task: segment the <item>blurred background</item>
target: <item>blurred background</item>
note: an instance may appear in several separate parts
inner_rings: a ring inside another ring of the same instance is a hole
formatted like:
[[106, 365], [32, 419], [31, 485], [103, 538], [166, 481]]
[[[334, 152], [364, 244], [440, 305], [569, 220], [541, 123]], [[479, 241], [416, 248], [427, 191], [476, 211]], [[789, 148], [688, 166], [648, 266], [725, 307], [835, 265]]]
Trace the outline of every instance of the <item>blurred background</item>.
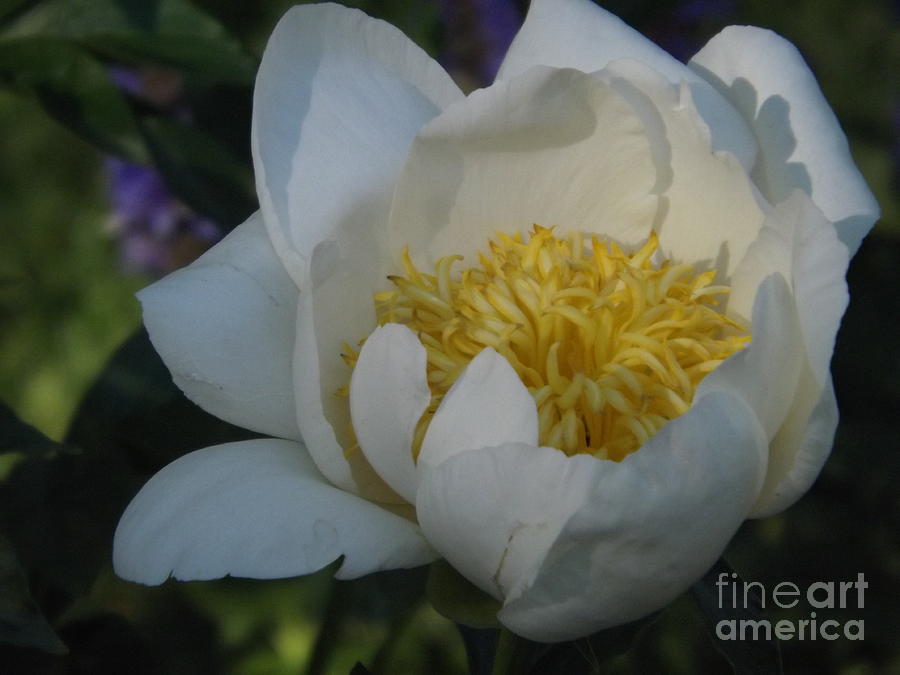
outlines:
[[[268, 34], [291, 2], [218, 3], [211, 0], [0, 0], [0, 402], [0, 673], [348, 673], [357, 661], [380, 673], [464, 673], [467, 658], [459, 632], [423, 602], [424, 570], [383, 574], [355, 582], [334, 583], [329, 569], [303, 579], [265, 582], [231, 579], [146, 588], [116, 580], [110, 566], [112, 531], [125, 505], [148, 476], [179, 455], [202, 446], [248, 436], [191, 406], [178, 392], [141, 330], [135, 291], [199, 255], [256, 208], [249, 154], [250, 105], [253, 77]], [[850, 302], [832, 364], [842, 417], [833, 455], [812, 491], [784, 515], [745, 524], [725, 555], [744, 578], [766, 584], [854, 580], [861, 571], [869, 583], [864, 609], [835, 611], [835, 619], [864, 619], [865, 640], [783, 642], [782, 655], [786, 673], [900, 673], [900, 447], [896, 425], [900, 402], [900, 352], [897, 348], [900, 280], [900, 91], [900, 4], [888, 1], [778, 0], [611, 0], [602, 4], [684, 61], [726, 24], [750, 24], [772, 28], [799, 46], [849, 136], [853, 153], [882, 206], [883, 217], [850, 266]], [[528, 3], [499, 0], [370, 0], [346, 3], [393, 23], [442, 63], [467, 90], [489, 84]], [[637, 634], [627, 652], [603, 663], [601, 672], [728, 672], [688, 594]], [[771, 618], [807, 618], [805, 613], [770, 611]]]

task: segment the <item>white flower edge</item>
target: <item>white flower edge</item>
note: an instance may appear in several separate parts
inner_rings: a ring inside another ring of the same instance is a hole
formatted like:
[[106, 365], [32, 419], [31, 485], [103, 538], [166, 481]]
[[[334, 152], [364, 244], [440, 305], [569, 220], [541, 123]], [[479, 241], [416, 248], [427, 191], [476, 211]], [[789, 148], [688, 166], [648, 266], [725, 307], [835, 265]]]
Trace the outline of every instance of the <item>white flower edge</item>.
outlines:
[[[756, 241], [751, 246], [735, 272], [729, 311], [745, 317], [749, 303], [756, 302], [761, 280], [774, 273], [786, 279], [796, 317], [781, 322], [785, 327], [788, 322], [798, 324], [801, 344], [799, 353], [792, 337], [783, 347], [792, 354], [792, 363], [783, 367], [799, 371], [792, 400], [783, 411], [783, 421], [777, 429], [767, 426], [770, 442], [770, 457], [767, 479], [750, 517], [770, 516], [788, 507], [809, 489], [831, 451], [838, 415], [830, 374], [830, 364], [837, 332], [849, 299], [845, 276], [850, 256], [837, 231], [805, 193], [796, 189], [789, 198], [775, 207]], [[729, 362], [708, 377], [702, 386], [711, 386], [736, 366]], [[772, 407], [771, 394], [760, 391], [761, 408]], [[782, 360], [784, 355], [776, 355], [774, 359]]]
[[[353, 9], [328, 4], [293, 7], [282, 17], [268, 42], [256, 80], [251, 141], [257, 186], [264, 222], [280, 260], [300, 290], [293, 367], [297, 423], [318, 469], [335, 485], [356, 493], [377, 482], [365, 469], [344, 456], [350, 425], [345, 405], [333, 395], [348, 379], [338, 352], [343, 341], [363, 338], [375, 326], [371, 296], [359, 293], [341, 299], [342, 310], [326, 322], [317, 321], [312, 312], [316, 304], [331, 304], [344, 287], [373, 288], [390, 272], [382, 232], [386, 224], [395, 179], [418, 128], [463, 94], [441, 67], [396, 28]], [[388, 498], [382, 485], [374, 492]]]
[[[463, 94], [446, 72], [396, 27], [356, 10], [333, 4], [294, 6], [281, 17], [266, 46], [254, 88], [251, 144], [261, 210], [272, 240], [291, 276], [301, 285], [313, 270], [309, 268], [316, 245], [333, 237], [347, 219], [357, 219], [360, 206], [387, 208], [392, 175], [402, 162], [407, 145], [423, 123]], [[377, 212], [370, 216], [376, 226], [380, 218]], [[321, 199], [322, 194], [333, 195], [334, 199]]]
[[689, 67], [713, 84], [741, 113], [752, 128], [760, 147], [759, 159], [753, 171], [754, 179], [768, 200], [774, 204], [785, 201], [795, 189], [804, 191], [829, 221], [834, 222], [840, 238], [852, 255], [880, 215], [877, 202], [852, 157], [845, 134], [831, 108], [823, 95], [814, 75], [795, 46], [772, 31], [750, 26], [730, 26], [712, 38], [690, 61]]
[[180, 580], [201, 580], [232, 576], [265, 579], [311, 574], [343, 555], [337, 578], [350, 579], [381, 570], [413, 567], [431, 562], [436, 556], [416, 524], [377, 505], [333, 487], [321, 476], [302, 444], [276, 439], [259, 439], [215, 446], [192, 452], [164, 467], [144, 486], [125, 511], [115, 533], [113, 549], [114, 568], [119, 577], [149, 585], [160, 584], [170, 576]]
[[523, 25], [513, 41], [500, 68], [497, 79], [508, 79], [539, 65], [561, 68], [574, 68], [587, 73], [601, 70], [613, 61], [625, 59], [636, 61], [648, 66], [675, 84], [686, 83], [703, 118], [711, 129], [714, 150], [731, 152], [748, 171], [753, 167], [757, 152], [756, 142], [747, 123], [725, 98], [706, 81], [616, 16], [588, 0], [533, 0]]
[[195, 262], [142, 290], [138, 295], [142, 305], [144, 322], [153, 345], [169, 369], [177, 386], [193, 401], [212, 414], [233, 424], [271, 436], [299, 440], [291, 367], [293, 355], [295, 313], [297, 289], [280, 264], [266, 233], [259, 213], [253, 215]]
[[426, 473], [417, 496], [417, 513], [424, 532], [438, 552], [479, 587], [505, 602], [498, 619], [518, 635], [543, 642], [571, 639], [638, 618], [664, 606], [703, 574], [724, 549], [752, 505], [766, 470], [765, 436], [753, 413], [741, 399], [727, 392], [715, 392], [696, 402], [689, 412], [668, 424], [640, 450], [618, 463], [586, 456], [567, 457], [556, 449], [514, 444], [459, 453]]
[[795, 188], [805, 191], [830, 221], [835, 222], [841, 238], [852, 254], [880, 215], [879, 206], [853, 160], [844, 135], [813, 74], [795, 46], [772, 31], [750, 26], [729, 26], [715, 36], [685, 66], [613, 14], [586, 0], [533, 0], [524, 24], [511, 45], [497, 78], [506, 79], [537, 65], [576, 68], [584, 72], [598, 71], [617, 59], [630, 59], [645, 64], [674, 83], [686, 82], [704, 120], [710, 127], [714, 150], [729, 150], [753, 176], [766, 198], [774, 204], [786, 199]]

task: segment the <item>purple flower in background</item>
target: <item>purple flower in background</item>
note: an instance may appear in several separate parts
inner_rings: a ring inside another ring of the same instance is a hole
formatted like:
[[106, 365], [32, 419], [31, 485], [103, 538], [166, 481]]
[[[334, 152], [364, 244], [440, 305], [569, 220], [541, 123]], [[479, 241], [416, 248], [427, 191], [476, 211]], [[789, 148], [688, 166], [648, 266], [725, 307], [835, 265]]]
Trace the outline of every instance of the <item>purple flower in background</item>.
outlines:
[[521, 25], [523, 18], [514, 0], [441, 0], [441, 14], [447, 30], [447, 45], [442, 59], [448, 70], [456, 79], [471, 88], [485, 86], [491, 83], [513, 38]]
[[105, 165], [108, 181], [108, 195], [112, 207], [111, 232], [119, 240], [121, 261], [127, 271], [144, 273], [156, 276], [164, 274], [190, 262], [223, 235], [222, 230], [216, 223], [195, 213], [172, 195], [157, 172], [152, 168], [138, 165], [114, 158], [106, 158]]
[[[191, 262], [224, 234], [221, 227], [209, 219], [195, 213], [170, 192], [159, 173], [154, 168], [135, 164], [116, 158], [107, 158], [104, 165], [107, 176], [108, 197], [112, 208], [110, 230], [119, 243], [121, 263], [126, 271], [161, 276]], [[116, 67], [109, 69], [112, 81], [124, 91], [180, 119], [189, 119], [189, 112], [179, 104], [182, 85], [181, 77], [175, 72], [156, 69], [139, 70]]]

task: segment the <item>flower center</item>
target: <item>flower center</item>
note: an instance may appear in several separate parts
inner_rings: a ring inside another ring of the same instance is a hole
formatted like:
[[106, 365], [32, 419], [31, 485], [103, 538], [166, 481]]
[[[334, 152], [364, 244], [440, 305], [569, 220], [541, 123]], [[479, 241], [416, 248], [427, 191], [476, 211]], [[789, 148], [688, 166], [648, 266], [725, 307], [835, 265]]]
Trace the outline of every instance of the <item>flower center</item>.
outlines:
[[[650, 261], [659, 244], [655, 232], [638, 251], [628, 256], [618, 246], [576, 233], [562, 240], [551, 229], [535, 226], [529, 236], [499, 234], [489, 244], [490, 253], [479, 255], [479, 265], [454, 276], [451, 269], [461, 255], [441, 257], [432, 275], [420, 272], [403, 249], [404, 274], [388, 277], [396, 289], [375, 295], [378, 323], [403, 323], [416, 332], [427, 352], [427, 376], [433, 399], [418, 428], [413, 450], [417, 454], [427, 425], [448, 390], [473, 357], [489, 345], [506, 358], [532, 394], [539, 413], [540, 443], [571, 454], [584, 453], [618, 461], [639, 448], [668, 421], [688, 411], [699, 382], [725, 359], [746, 346], [751, 338], [743, 327], [717, 310], [717, 297], [730, 292], [727, 286], [712, 285], [715, 271], [697, 273], [692, 265]], [[353, 366], [357, 351], [344, 344], [344, 359]]]

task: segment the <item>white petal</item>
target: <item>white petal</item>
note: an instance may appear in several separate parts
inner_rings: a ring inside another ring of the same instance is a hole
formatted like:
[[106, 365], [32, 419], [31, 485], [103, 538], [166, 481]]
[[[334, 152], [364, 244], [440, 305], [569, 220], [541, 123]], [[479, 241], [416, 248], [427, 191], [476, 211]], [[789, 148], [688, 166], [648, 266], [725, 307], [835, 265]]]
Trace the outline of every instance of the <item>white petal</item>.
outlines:
[[538, 444], [538, 416], [534, 400], [509, 362], [492, 348], [486, 348], [476, 356], [446, 394], [428, 427], [419, 456], [419, 468], [431, 468], [459, 453], [467, 450], [513, 443]]
[[596, 75], [625, 97], [639, 115], [650, 140], [657, 168], [657, 183], [653, 191], [661, 196], [661, 206], [654, 227], [659, 233], [663, 254], [676, 262], [701, 263], [718, 268], [727, 278], [741, 259], [750, 243], [756, 239], [766, 217], [758, 204], [753, 184], [745, 170], [730, 153], [712, 153], [708, 128], [696, 109], [689, 87], [672, 85], [657, 73], [636, 61], [615, 61]]
[[414, 523], [330, 486], [318, 472], [301, 444], [271, 439], [261, 439], [211, 447], [185, 455], [160, 471], [144, 486], [125, 511], [115, 534], [113, 559], [116, 572], [124, 578], [147, 584], [160, 584], [171, 575], [180, 580], [213, 579], [228, 575], [257, 578], [277, 578], [312, 573], [343, 555], [344, 560], [336, 576], [349, 579], [379, 570], [411, 567], [427, 563], [435, 557]]
[[391, 217], [391, 249], [396, 252], [408, 244], [412, 257], [425, 266], [452, 252], [472, 257], [495, 232], [527, 231], [535, 224], [558, 227], [558, 231], [598, 231], [629, 245], [645, 240], [657, 210], [657, 199], [651, 192], [657, 177], [649, 145], [641, 123], [627, 102], [608, 86], [578, 71], [535, 68], [523, 75], [472, 93], [465, 101], [452, 105], [424, 128], [415, 141], [395, 194]]
[[747, 26], [731, 26], [715, 36], [690, 62], [691, 67], [717, 87], [743, 115], [755, 132], [761, 153], [753, 176], [764, 194], [773, 204], [783, 200], [796, 188], [809, 194], [828, 219], [836, 223], [841, 239], [853, 254], [879, 215], [878, 205], [853, 160], [845, 136], [811, 72], [798, 51], [792, 44], [771, 31]]
[[763, 281], [770, 276], [778, 275], [787, 281], [790, 290], [793, 294], [793, 269], [794, 241], [792, 225], [783, 226], [780, 220], [773, 213], [760, 231], [756, 240], [751, 244], [738, 264], [731, 279], [731, 290], [727, 302], [727, 314], [743, 321], [749, 321], [752, 316], [758, 292]]
[[350, 491], [364, 490], [363, 484], [374, 485], [376, 478], [358, 455], [348, 460], [342, 455], [351, 431], [347, 401], [335, 393], [348, 382], [350, 372], [339, 356], [342, 342], [356, 344], [376, 326], [371, 295], [389, 272], [385, 230], [394, 181], [417, 129], [462, 93], [438, 65], [396, 29], [359, 12], [334, 5], [293, 7], [280, 21], [267, 46], [256, 83], [252, 140], [258, 192], [265, 220], [276, 249], [301, 290], [297, 311], [294, 379], [299, 427], [317, 465], [332, 483]]
[[735, 275], [736, 300], [740, 302], [754, 276], [774, 267], [789, 271], [804, 348], [799, 381], [795, 395], [784, 422], [771, 442], [768, 473], [753, 516], [771, 515], [789, 506], [809, 488], [830, 453], [838, 417], [829, 370], [837, 331], [848, 301], [845, 275], [849, 259], [848, 250], [838, 239], [835, 230], [804, 193], [797, 191], [775, 208], [773, 223], [763, 231], [768, 236], [756, 244]]
[[386, 215], [394, 176], [399, 169], [413, 136], [421, 125], [462, 94], [443, 69], [397, 29], [357, 11], [334, 5], [311, 5], [292, 8], [281, 18], [267, 45], [258, 74], [254, 94], [252, 145], [260, 206], [275, 247], [298, 284], [305, 282], [314, 248], [341, 227], [378, 227]]
[[587, 456], [569, 458], [556, 449], [517, 443], [462, 452], [424, 473], [417, 498], [417, 513], [421, 526], [432, 544], [457, 570], [485, 591], [501, 599], [539, 564], [564, 524], [583, 502], [592, 487], [593, 467], [601, 461]]
[[805, 347], [812, 371], [821, 383], [826, 381], [838, 326], [848, 303], [845, 275], [849, 262], [848, 250], [840, 241], [834, 227], [821, 213], [804, 193], [796, 190], [788, 199], [777, 205], [759, 236], [738, 266], [732, 280], [733, 289], [728, 304], [729, 313], [745, 317], [762, 279], [772, 274], [779, 274], [787, 279], [795, 299]]
[[796, 193], [776, 209], [783, 222], [795, 222], [793, 250], [793, 287], [812, 374], [822, 385], [827, 380], [837, 332], [849, 301], [849, 296], [845, 277], [849, 262], [849, 251], [839, 239], [840, 235], [803, 193]]
[[412, 452], [412, 442], [418, 421], [430, 403], [431, 395], [426, 376], [427, 353], [413, 332], [403, 325], [389, 324], [376, 329], [367, 339], [359, 355], [350, 383], [350, 406], [353, 425], [359, 445], [372, 467], [393, 489], [410, 503], [414, 503], [417, 483], [416, 467]]
[[836, 231], [804, 193], [797, 191], [775, 208], [772, 217], [735, 272], [729, 311], [742, 315], [759, 279], [767, 274], [776, 273], [788, 277], [794, 298], [804, 353], [797, 359], [800, 367], [799, 382], [783, 423], [771, 442], [768, 474], [753, 516], [771, 515], [790, 505], [809, 488], [831, 450], [837, 415], [829, 370], [836, 334], [848, 300], [845, 276], [849, 254], [845, 246], [838, 240]]
[[291, 374], [297, 289], [278, 261], [267, 236], [259, 214], [255, 214], [194, 263], [141, 291], [138, 295], [143, 307], [144, 321], [154, 345], [171, 371], [175, 382], [189, 398], [209, 412], [236, 425], [272, 436], [299, 439]]
[[785, 422], [771, 443], [769, 467], [765, 482], [750, 517], [759, 518], [771, 516], [789, 507], [809, 489], [819, 474], [831, 451], [838, 422], [838, 409], [830, 376], [824, 386], [814, 378], [808, 367], [802, 374], [797, 396]]
[[364, 266], [342, 263], [338, 274], [332, 275], [319, 290], [308, 285], [301, 289], [298, 304], [293, 369], [298, 422], [303, 439], [315, 464], [333, 485], [376, 502], [395, 503], [404, 501], [377, 474], [361, 452], [353, 452], [354, 439], [348, 399], [338, 392], [350, 382], [351, 370], [340, 356], [342, 343], [356, 344], [376, 327], [371, 292], [340, 282]]
[[775, 272], [765, 279], [759, 287], [752, 312], [752, 342], [749, 347], [730, 358], [702, 381], [697, 392], [698, 397], [717, 389], [726, 388], [743, 398], [756, 413], [769, 440], [775, 436], [785, 419], [796, 395], [802, 366], [806, 357], [802, 334], [793, 295], [782, 275]]
[[641, 449], [618, 463], [597, 461], [590, 494], [580, 509], [568, 521], [541, 566], [533, 583], [523, 576], [523, 586], [513, 589], [498, 619], [516, 634], [538, 641], [570, 640], [639, 618], [665, 606], [698, 579], [720, 555], [754, 503], [765, 469], [765, 437], [752, 412], [741, 400], [725, 392], [717, 392], [695, 402], [690, 412], [670, 422]]
[[602, 69], [610, 62], [621, 59], [631, 59], [645, 64], [674, 83], [687, 82], [699, 109], [712, 131], [714, 149], [732, 152], [748, 170], [753, 166], [756, 150], [756, 143], [746, 123], [721, 94], [684, 65], [612, 14], [587, 0], [533, 0], [524, 24], [511, 46], [498, 74], [498, 79], [509, 79], [537, 65], [576, 68], [586, 73]]

